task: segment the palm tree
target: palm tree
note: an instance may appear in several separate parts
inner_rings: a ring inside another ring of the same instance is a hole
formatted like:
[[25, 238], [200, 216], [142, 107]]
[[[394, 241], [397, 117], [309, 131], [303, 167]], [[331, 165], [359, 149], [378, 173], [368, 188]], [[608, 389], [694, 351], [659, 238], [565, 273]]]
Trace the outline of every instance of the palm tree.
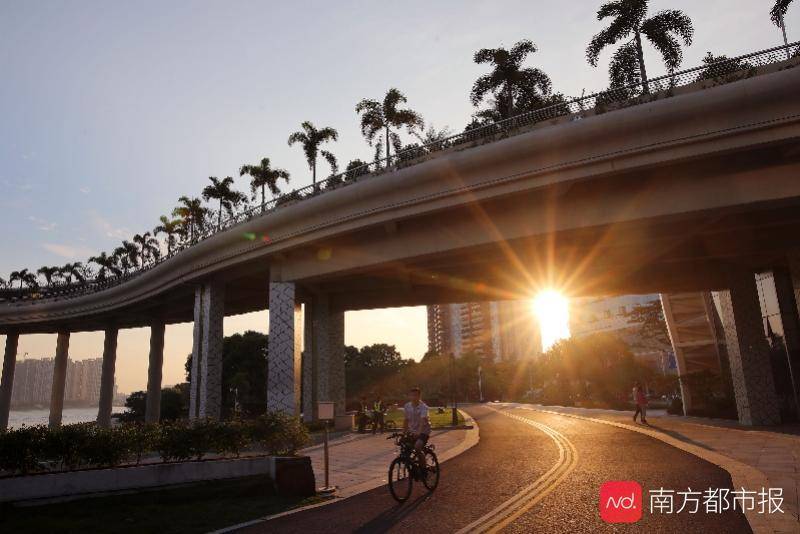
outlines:
[[73, 277], [77, 279], [81, 283], [85, 282], [87, 268], [80, 262], [76, 262], [74, 263], [67, 263], [59, 269], [59, 275], [65, 280], [67, 284], [71, 284]]
[[125, 272], [135, 267], [139, 266], [140, 256], [139, 248], [133, 243], [124, 239], [121, 246], [115, 249], [112, 256]]
[[335, 161], [333, 154], [326, 150], [319, 150], [320, 145], [325, 142], [338, 140], [338, 132], [334, 129], [330, 127], [326, 127], [318, 129], [309, 121], [304, 121], [301, 125], [303, 131], [297, 131], [291, 134], [288, 139], [288, 145], [291, 146], [296, 143], [301, 143], [309, 166], [312, 172], [312, 183], [315, 191], [317, 190], [316, 181], [316, 168], [317, 156], [321, 155], [330, 163]]
[[498, 110], [504, 119], [514, 115], [516, 101], [522, 99], [533, 101], [545, 98], [551, 92], [551, 82], [549, 77], [538, 68], [522, 67], [522, 63], [528, 55], [537, 51], [536, 46], [529, 40], [523, 40], [516, 43], [509, 51], [503, 48], [489, 49], [481, 49], [475, 53], [473, 59], [475, 63], [480, 64], [488, 63], [493, 66], [491, 72], [478, 78], [473, 85], [470, 97], [473, 105], [478, 106], [483, 99], [489, 94], [493, 95], [497, 103]]
[[153, 237], [150, 232], [144, 232], [146, 233], [134, 235], [133, 242], [139, 246], [139, 253], [143, 264], [147, 262], [151, 258], [157, 260], [160, 256], [160, 252], [158, 240]]
[[628, 69], [628, 78], [641, 78], [644, 93], [650, 93], [642, 45], [643, 34], [659, 52], [669, 71], [673, 71], [679, 67], [682, 61], [682, 51], [679, 39], [687, 46], [691, 45], [694, 31], [691, 19], [680, 10], [664, 10], [657, 13], [652, 17], [647, 18], [648, 0], [612, 0], [602, 5], [597, 12], [597, 19], [601, 21], [608, 17], [615, 17], [608, 27], [593, 37], [586, 52], [588, 62], [593, 66], [597, 66], [600, 52], [606, 47], [628, 38], [631, 38], [617, 50], [612, 59], [612, 71], [616, 66], [618, 78], [623, 66]]
[[231, 189], [231, 185], [235, 182], [232, 177], [227, 177], [220, 181], [215, 177], [208, 177], [212, 183], [203, 189], [202, 195], [205, 200], [215, 199], [219, 201], [218, 216], [218, 222], [217, 229], [221, 227], [222, 210], [223, 206], [231, 217], [233, 210], [236, 205], [244, 200], [244, 195], [237, 191]]
[[30, 272], [27, 268], [18, 271], [14, 271], [10, 274], [9, 285], [16, 281], [20, 282], [19, 288], [23, 288], [23, 284], [29, 286], [27, 287], [33, 288], [38, 286], [35, 273]]
[[410, 109], [398, 109], [398, 105], [407, 102], [405, 95], [396, 88], [390, 88], [384, 97], [382, 102], [370, 99], [363, 99], [355, 106], [355, 111], [361, 115], [361, 131], [371, 147], [375, 138], [380, 132], [385, 132], [384, 142], [386, 151], [387, 162], [391, 155], [391, 146], [395, 146], [395, 153], [400, 150], [401, 144], [399, 136], [396, 132], [392, 132], [391, 128], [400, 128], [405, 127], [410, 134], [416, 128], [424, 128], [424, 122], [420, 114]]
[[99, 280], [104, 280], [106, 277], [109, 271], [118, 276], [122, 274], [122, 270], [118, 267], [117, 263], [118, 263], [114, 256], [109, 256], [104, 252], [102, 252], [97, 256], [90, 257], [88, 261], [99, 266], [96, 277]]
[[10, 285], [17, 281], [20, 283], [19, 288], [22, 288], [23, 283], [26, 283], [30, 274], [27, 268], [17, 271], [13, 271], [10, 273], [9, 284]]
[[189, 237], [191, 242], [194, 242], [196, 232], [202, 229], [205, 224], [205, 220], [208, 210], [202, 206], [202, 201], [198, 198], [190, 198], [186, 196], [179, 197], [180, 205], [173, 210], [173, 216], [181, 218], [184, 231], [188, 228]]
[[171, 255], [175, 244], [175, 236], [180, 234], [182, 222], [180, 219], [170, 219], [162, 215], [159, 220], [161, 224], [154, 228], [153, 233], [156, 236], [162, 233], [166, 234], [167, 237], [166, 242], [168, 255]]
[[277, 184], [279, 179], [284, 179], [288, 185], [290, 176], [288, 171], [280, 168], [272, 169], [269, 158], [263, 158], [258, 165], [243, 165], [240, 169], [240, 176], [248, 175], [252, 178], [250, 183], [251, 187], [252, 197], [255, 201], [257, 192], [260, 188], [262, 212], [264, 211], [266, 202], [265, 197], [265, 189], [268, 188], [273, 196], [280, 194], [280, 190]]
[[[784, 43], [787, 46], [788, 42], [785, 24], [785, 16], [789, 7], [793, 0], [776, 0], [774, 5], [770, 12], [771, 18], [774, 24], [778, 26], [782, 30]], [[787, 49], [787, 55], [790, 53]]]
[[45, 266], [37, 269], [37, 274], [42, 275], [45, 279], [47, 285], [51, 285], [53, 281], [54, 276], [60, 275], [60, 268], [53, 266], [51, 267]]

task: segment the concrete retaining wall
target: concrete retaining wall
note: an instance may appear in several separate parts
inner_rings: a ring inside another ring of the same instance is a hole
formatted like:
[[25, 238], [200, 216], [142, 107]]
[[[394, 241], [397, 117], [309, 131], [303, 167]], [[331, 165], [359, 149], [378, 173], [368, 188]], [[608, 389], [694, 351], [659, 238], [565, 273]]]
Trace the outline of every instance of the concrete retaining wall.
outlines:
[[[92, 469], [72, 472], [48, 473], [4, 478], [0, 478], [0, 502], [12, 502], [65, 497], [87, 496], [92, 494], [159, 487], [196, 482], [264, 475], [274, 481], [278, 494], [314, 495], [315, 485], [313, 472], [309, 457], [277, 457], [263, 456], [244, 458], [153, 464], [105, 469]], [[291, 473], [291, 480], [286, 481], [285, 474]]]

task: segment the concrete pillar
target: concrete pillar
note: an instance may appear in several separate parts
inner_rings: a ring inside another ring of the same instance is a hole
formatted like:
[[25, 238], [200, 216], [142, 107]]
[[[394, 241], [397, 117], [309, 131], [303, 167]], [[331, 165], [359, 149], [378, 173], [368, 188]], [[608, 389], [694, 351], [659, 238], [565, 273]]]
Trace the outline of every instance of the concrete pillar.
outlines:
[[344, 357], [344, 312], [331, 310], [328, 297], [323, 295], [314, 298], [314, 304], [312, 308], [314, 329], [312, 347], [317, 363], [317, 398], [321, 401], [335, 401], [336, 428], [350, 427], [345, 414], [345, 380]]
[[267, 410], [280, 411], [293, 415], [299, 415], [300, 406], [301, 352], [302, 326], [302, 309], [296, 298], [295, 284], [290, 282], [269, 282], [269, 331], [268, 356]]
[[783, 328], [789, 380], [792, 389], [791, 393], [796, 417], [800, 419], [800, 315], [796, 298], [800, 277], [796, 279], [794, 274], [800, 274], [800, 263], [794, 258], [790, 258], [789, 268], [781, 267], [773, 269], [773, 276]]
[[317, 359], [314, 357], [312, 349], [313, 345], [312, 336], [314, 330], [313, 325], [312, 302], [306, 302], [304, 306], [304, 343], [302, 355], [302, 403], [303, 421], [308, 422], [317, 420]]
[[118, 328], [115, 326], [108, 326], [105, 330], [101, 377], [97, 423], [100, 427], [110, 428], [113, 403], [115, 377], [115, 367], [118, 333]]
[[344, 313], [330, 309], [329, 298], [325, 295], [318, 295], [311, 298], [311, 303], [306, 305], [306, 322], [303, 379], [304, 390], [309, 387], [312, 391], [304, 397], [304, 416], [308, 405], [312, 402], [311, 417], [305, 416], [306, 420], [316, 420], [316, 401], [334, 401], [335, 405], [336, 424], [337, 428], [348, 428], [350, 423], [345, 413], [344, 333]]
[[729, 273], [728, 290], [719, 293], [720, 317], [724, 327], [733, 386], [740, 423], [747, 425], [771, 425], [780, 423], [780, 413], [772, 373], [769, 349], [764, 330], [761, 309], [754, 274], [748, 271], [733, 270]]
[[70, 333], [67, 331], [60, 331], [57, 336], [57, 342], [50, 402], [49, 427], [53, 428], [61, 426], [66, 380]]
[[7, 429], [12, 395], [15, 366], [19, 336], [19, 332], [9, 332], [6, 336], [6, 341], [2, 371], [2, 378], [0, 378], [0, 431]]
[[160, 419], [160, 409], [162, 378], [163, 358], [165, 326], [164, 320], [154, 320], [151, 325], [148, 376], [145, 417], [145, 423], [158, 423]]
[[222, 381], [222, 360], [224, 309], [224, 284], [215, 281], [205, 283], [197, 287], [195, 295], [193, 344], [190, 392], [190, 419], [201, 418], [219, 419], [221, 415]]

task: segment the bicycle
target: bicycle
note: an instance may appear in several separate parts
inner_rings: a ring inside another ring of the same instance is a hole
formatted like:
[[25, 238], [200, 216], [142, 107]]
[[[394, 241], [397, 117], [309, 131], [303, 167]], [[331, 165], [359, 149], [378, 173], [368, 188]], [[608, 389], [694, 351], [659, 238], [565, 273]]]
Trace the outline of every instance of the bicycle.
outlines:
[[434, 450], [435, 446], [431, 444], [426, 444], [422, 451], [424, 458], [424, 472], [420, 468], [421, 463], [414, 447], [415, 435], [406, 433], [394, 433], [386, 439], [393, 439], [400, 450], [398, 455], [390, 464], [388, 474], [388, 484], [390, 492], [394, 499], [401, 503], [405, 502], [410, 495], [414, 480], [421, 481], [429, 492], [433, 492], [438, 485], [440, 475], [439, 462]]

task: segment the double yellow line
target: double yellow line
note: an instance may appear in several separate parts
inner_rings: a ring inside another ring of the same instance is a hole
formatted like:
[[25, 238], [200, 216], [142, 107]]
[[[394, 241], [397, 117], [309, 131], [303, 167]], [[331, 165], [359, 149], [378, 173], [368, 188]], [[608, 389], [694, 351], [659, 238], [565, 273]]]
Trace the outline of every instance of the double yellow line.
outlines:
[[522, 417], [518, 415], [489, 407], [494, 411], [511, 418], [532, 426], [543, 432], [554, 441], [558, 449], [559, 458], [554, 466], [533, 483], [525, 487], [515, 495], [472, 523], [460, 530], [456, 534], [491, 533], [498, 532], [521, 516], [555, 489], [576, 467], [578, 460], [578, 454], [573, 444], [562, 434], [548, 426], [533, 420]]

